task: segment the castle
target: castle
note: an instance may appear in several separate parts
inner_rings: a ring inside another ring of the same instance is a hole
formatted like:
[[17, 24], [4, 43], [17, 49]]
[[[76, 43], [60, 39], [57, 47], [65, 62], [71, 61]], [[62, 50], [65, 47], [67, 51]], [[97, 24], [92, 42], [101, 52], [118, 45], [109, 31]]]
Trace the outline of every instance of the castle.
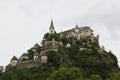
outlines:
[[[84, 38], [88, 36], [90, 37], [91, 43], [95, 43], [99, 44], [99, 38], [98, 34], [97, 36], [94, 36], [93, 31], [90, 27], [86, 26], [82, 27], [78, 27], [78, 25], [74, 26], [76, 27], [69, 30], [58, 33], [56, 33], [55, 28], [52, 20], [50, 26], [49, 31], [50, 32], [45, 35], [46, 36], [48, 37], [44, 37], [42, 43], [42, 45], [41, 46], [38, 44], [36, 44], [32, 47], [34, 55], [33, 53], [33, 58], [31, 61], [29, 58], [29, 53], [23, 53], [21, 57], [19, 59], [16, 57], [15, 56], [11, 59], [10, 64], [9, 63], [6, 67], [6, 71], [17, 69], [30, 68], [34, 67], [38, 67], [40, 65], [47, 63], [48, 56], [47, 56], [46, 52], [53, 50], [54, 51], [58, 51], [59, 48], [64, 46], [66, 47], [70, 47], [73, 43], [74, 45], [74, 41], [76, 40], [79, 41]], [[69, 39], [73, 39], [72, 43], [70, 42], [66, 43], [68, 44], [62, 44], [64, 43], [60, 40], [57, 40], [56, 35], [58, 35], [58, 39], [60, 37], [65, 37]], [[41, 47], [41, 51], [42, 52], [37, 52], [36, 49], [38, 48]], [[81, 47], [80, 49], [83, 50], [85, 49]]]

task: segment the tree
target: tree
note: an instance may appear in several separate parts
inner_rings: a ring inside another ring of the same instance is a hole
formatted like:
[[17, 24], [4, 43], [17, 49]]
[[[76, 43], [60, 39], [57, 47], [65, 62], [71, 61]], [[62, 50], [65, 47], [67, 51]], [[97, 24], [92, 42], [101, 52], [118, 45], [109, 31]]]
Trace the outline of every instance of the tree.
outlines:
[[19, 80], [16, 75], [11, 72], [6, 72], [8, 73], [4, 73], [4, 74], [1, 78], [0, 76], [0, 80]]
[[28, 53], [29, 59], [29, 60], [33, 60], [34, 52], [32, 48], [28, 50], [28, 52], [29, 54]]
[[96, 75], [92, 75], [90, 79], [91, 80], [102, 80], [101, 77], [102, 76]]
[[53, 34], [49, 34], [49, 35], [46, 39], [48, 40], [46, 41], [50, 41], [54, 38], [56, 41], [60, 41], [60, 39], [59, 34], [55, 33]]
[[116, 73], [115, 73], [112, 80], [120, 80], [120, 71]]
[[82, 74], [80, 70], [77, 68], [71, 68], [71, 69], [63, 67], [60, 67], [59, 69], [54, 72], [54, 73], [50, 75], [51, 76], [46, 79], [48, 80], [83, 80]]
[[64, 36], [61, 36], [60, 38], [63, 43], [63, 45], [66, 45], [69, 41], [69, 39]]

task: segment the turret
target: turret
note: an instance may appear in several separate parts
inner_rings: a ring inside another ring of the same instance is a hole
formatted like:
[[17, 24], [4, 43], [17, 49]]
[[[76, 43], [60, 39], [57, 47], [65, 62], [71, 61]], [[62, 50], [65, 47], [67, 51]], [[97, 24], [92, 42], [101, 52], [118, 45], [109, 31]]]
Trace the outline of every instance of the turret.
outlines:
[[76, 33], [79, 33], [79, 29], [80, 30], [78, 26], [79, 25], [76, 25], [75, 30]]
[[55, 32], [54, 23], [53, 25], [53, 20], [51, 20], [51, 22], [49, 30], [49, 34], [54, 34]]
[[18, 61], [18, 58], [15, 56], [14, 55], [10, 62], [10, 65], [14, 67], [14, 65], [15, 67]]

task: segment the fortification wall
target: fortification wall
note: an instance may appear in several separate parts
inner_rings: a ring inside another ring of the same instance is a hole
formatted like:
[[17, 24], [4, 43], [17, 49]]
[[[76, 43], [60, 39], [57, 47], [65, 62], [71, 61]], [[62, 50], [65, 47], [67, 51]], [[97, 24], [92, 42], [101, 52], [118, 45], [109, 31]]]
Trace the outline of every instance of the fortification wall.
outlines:
[[40, 66], [41, 64], [40, 60], [31, 60], [29, 61], [25, 61], [19, 62], [15, 65], [17, 66], [11, 66], [10, 63], [7, 67], [6, 65], [6, 71], [19, 70], [21, 69], [32, 68]]
[[40, 61], [41, 60], [32, 60], [28, 61], [18, 62], [16, 66], [16, 69], [20, 69], [29, 68], [37, 67], [41, 64]]

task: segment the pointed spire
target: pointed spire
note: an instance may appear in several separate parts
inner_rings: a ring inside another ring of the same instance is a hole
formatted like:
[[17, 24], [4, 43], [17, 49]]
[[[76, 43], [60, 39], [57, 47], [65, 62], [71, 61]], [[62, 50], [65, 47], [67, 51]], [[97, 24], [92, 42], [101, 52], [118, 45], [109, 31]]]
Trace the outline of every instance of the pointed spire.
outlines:
[[54, 26], [52, 18], [51, 20], [50, 29], [54, 29]]
[[53, 20], [51, 18], [51, 22], [49, 30], [49, 34], [54, 34], [55, 32], [54, 23], [53, 25]]
[[75, 28], [79, 28], [77, 24], [75, 27]]

